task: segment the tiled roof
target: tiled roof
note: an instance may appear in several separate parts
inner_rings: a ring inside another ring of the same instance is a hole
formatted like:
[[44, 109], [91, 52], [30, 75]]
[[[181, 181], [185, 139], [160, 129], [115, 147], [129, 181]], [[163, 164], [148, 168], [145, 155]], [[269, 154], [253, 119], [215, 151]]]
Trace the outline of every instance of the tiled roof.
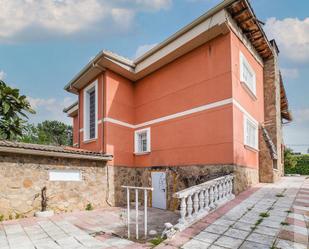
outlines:
[[0, 152], [22, 153], [26, 151], [30, 154], [39, 154], [37, 152], [44, 156], [44, 151], [46, 156], [55, 156], [70, 157], [74, 156], [74, 158], [78, 158], [78, 157], [86, 159], [93, 159], [108, 160], [112, 159], [112, 156], [98, 152], [90, 151], [72, 147], [66, 146], [56, 146], [36, 144], [24, 143], [20, 142], [16, 142], [4, 140], [0, 140]]

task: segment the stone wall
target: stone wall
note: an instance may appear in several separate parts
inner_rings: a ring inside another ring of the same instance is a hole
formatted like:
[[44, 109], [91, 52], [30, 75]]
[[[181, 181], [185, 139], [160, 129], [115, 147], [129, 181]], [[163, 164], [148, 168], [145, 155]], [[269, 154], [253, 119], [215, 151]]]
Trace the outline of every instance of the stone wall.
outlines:
[[260, 182], [266, 183], [270, 183], [274, 182], [273, 171], [274, 173], [273, 166], [273, 160], [271, 156], [270, 150], [264, 138], [262, 130], [260, 133], [259, 131], [259, 178]]
[[[269, 160], [269, 167], [273, 167], [275, 169], [272, 174], [272, 181], [278, 180], [284, 173], [284, 169], [281, 150], [283, 142], [282, 131], [281, 115], [280, 96], [280, 77], [279, 72], [277, 52], [274, 47], [273, 52], [274, 56], [264, 61], [264, 104], [265, 122], [265, 126], [277, 150], [278, 160], [271, 162]], [[268, 183], [268, 175], [262, 175], [268, 171], [263, 171], [261, 177], [262, 182], [264, 178]], [[267, 160], [267, 156], [262, 155], [259, 159]]]
[[[17, 215], [28, 216], [32, 216], [35, 211], [39, 211], [41, 206], [41, 201], [40, 192], [42, 187], [47, 186], [48, 207], [57, 213], [78, 210], [85, 210], [86, 204], [91, 203], [94, 208], [105, 207], [109, 204], [106, 203], [106, 185], [107, 181], [106, 174], [106, 167], [105, 163], [101, 161], [97, 161], [57, 158], [53, 157], [43, 157], [30, 155], [14, 154], [0, 154], [0, 214], [7, 218], [11, 215], [13, 218]], [[73, 182], [49, 181], [48, 176], [48, 170], [52, 170], [66, 169], [73, 169], [82, 171], [82, 181]]]
[[[114, 176], [114, 182], [111, 178], [110, 186], [114, 185], [115, 203], [117, 205], [125, 205], [126, 201], [126, 195], [124, 189], [122, 189], [120, 185], [148, 186], [146, 187], [152, 186], [151, 181], [151, 172], [156, 171], [166, 171], [167, 189], [167, 203], [168, 209], [173, 210], [178, 209], [178, 201], [172, 197], [173, 193], [189, 187], [227, 174], [234, 173], [236, 177], [234, 183], [234, 191], [236, 194], [259, 182], [259, 174], [257, 169], [253, 169], [246, 167], [231, 165], [196, 165], [194, 166], [185, 166], [163, 167], [140, 168], [114, 167], [109, 167]], [[131, 200], [134, 200], [133, 191], [131, 191]], [[150, 194], [149, 205], [151, 202], [151, 196]]]
[[[189, 187], [226, 174], [234, 173], [236, 177], [234, 184], [234, 191], [236, 194], [248, 188], [250, 185], [258, 183], [258, 171], [250, 168], [232, 165], [197, 165], [193, 166], [138, 168], [119, 167], [115, 166], [109, 166], [105, 163], [100, 161], [80, 160], [17, 154], [0, 154], [0, 216], [3, 215], [6, 219], [10, 216], [14, 217], [21, 215], [26, 217], [33, 216], [34, 212], [40, 210], [41, 206], [41, 199], [40, 195], [41, 189], [45, 186], [47, 187], [48, 209], [54, 210], [57, 213], [84, 210], [89, 202], [95, 208], [100, 208], [110, 206], [126, 205], [126, 195], [122, 185], [145, 186], [151, 186], [151, 172], [164, 170], [167, 174], [167, 199], [168, 209], [173, 210], [177, 209], [179, 204], [177, 200], [172, 197], [174, 193], [185, 188]], [[82, 174], [82, 181], [49, 181], [48, 170], [59, 170], [61, 169], [69, 169], [80, 170]], [[151, 194], [148, 202], [151, 204]], [[131, 200], [133, 200], [133, 190]]]

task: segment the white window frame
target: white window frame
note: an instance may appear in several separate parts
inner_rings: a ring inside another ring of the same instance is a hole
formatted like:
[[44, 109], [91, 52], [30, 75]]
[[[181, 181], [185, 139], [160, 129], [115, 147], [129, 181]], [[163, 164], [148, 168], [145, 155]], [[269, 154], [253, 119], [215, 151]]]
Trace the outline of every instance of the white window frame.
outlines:
[[[150, 153], [151, 151], [151, 134], [150, 127], [142, 129], [138, 130], [137, 129], [134, 133], [134, 153], [137, 154], [143, 154]], [[138, 146], [138, 142], [139, 134], [146, 132], [147, 138], [147, 150], [145, 151], [139, 151]]]
[[49, 170], [48, 173], [49, 177], [49, 181], [82, 181], [82, 172], [79, 170], [69, 170], [63, 169], [65, 170]]
[[[259, 140], [258, 134], [258, 130], [259, 130], [258, 126], [258, 122], [252, 118], [244, 114], [244, 145], [249, 147], [250, 148], [254, 148], [252, 149], [258, 150], [258, 142], [259, 144], [258, 138]], [[248, 122], [249, 122], [255, 126], [255, 144], [249, 144], [247, 140], [247, 128]]]
[[[84, 87], [83, 94], [84, 103], [83, 106], [83, 135], [84, 141], [87, 141], [97, 139], [98, 133], [98, 81], [96, 80], [93, 82], [85, 88]], [[95, 93], [95, 136], [94, 138], [90, 138], [90, 128], [88, 111], [89, 113], [89, 93], [94, 87]]]
[[[256, 74], [254, 70], [251, 66], [247, 59], [246, 58], [243, 54], [244, 53], [240, 52], [240, 82], [245, 85], [245, 86], [251, 95], [253, 95], [254, 98], [256, 98]], [[244, 76], [243, 78], [244, 68], [244, 64], [248, 68], [250, 72], [253, 76], [253, 81], [251, 86], [250, 82], [245, 81]]]

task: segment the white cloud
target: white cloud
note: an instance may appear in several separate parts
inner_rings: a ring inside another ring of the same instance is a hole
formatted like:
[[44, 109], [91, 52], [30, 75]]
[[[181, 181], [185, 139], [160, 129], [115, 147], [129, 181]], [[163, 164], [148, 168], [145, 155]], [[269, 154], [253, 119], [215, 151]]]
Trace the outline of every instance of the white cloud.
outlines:
[[299, 70], [296, 68], [281, 68], [280, 70], [282, 74], [283, 77], [286, 78], [295, 79], [299, 77]]
[[113, 19], [117, 26], [123, 29], [129, 29], [133, 20], [135, 15], [134, 11], [130, 9], [120, 8], [115, 8], [111, 11]]
[[28, 97], [28, 101], [30, 102], [31, 106], [36, 112], [36, 114], [32, 115], [29, 116], [31, 124], [32, 123], [36, 123], [41, 122], [45, 120], [56, 120], [61, 121], [68, 124], [71, 124], [71, 118], [68, 118], [64, 112], [63, 114], [63, 108], [64, 108], [68, 106], [74, 102], [74, 99], [70, 97], [66, 97], [62, 100], [58, 100], [54, 98], [42, 99], [44, 98], [36, 98]]
[[6, 76], [6, 73], [2, 70], [0, 70], [0, 80], [4, 80]]
[[139, 57], [151, 49], [157, 45], [157, 43], [153, 43], [155, 44], [148, 44], [140, 45], [137, 49], [135, 53], [134, 58], [135, 59]]
[[134, 1], [137, 5], [141, 5], [145, 7], [143, 8], [151, 9], [156, 11], [157, 10], [163, 9], [167, 9], [171, 6], [172, 2], [172, 0], [134, 0]]
[[2, 0], [0, 3], [1, 10], [0, 21], [0, 37], [5, 38], [10, 36], [30, 26], [35, 26], [54, 31], [58, 31], [61, 33], [67, 34], [75, 32], [86, 27], [95, 22], [99, 15], [104, 15], [104, 6], [100, 5], [97, 0], [89, 0], [85, 1], [77, 0], [64, 0], [60, 1], [52, 0], [43, 0], [39, 1], [31, 0]]
[[309, 108], [305, 108], [301, 109], [297, 109], [293, 111], [293, 121], [289, 124], [284, 126], [284, 129], [285, 143], [295, 151], [306, 153], [309, 146]]
[[293, 118], [295, 119], [292, 121], [298, 124], [308, 124], [308, 130], [309, 128], [309, 108], [304, 108], [302, 109], [297, 109], [294, 111], [293, 112]]
[[29, 35], [28, 29], [33, 37], [37, 32], [40, 36], [40, 38], [48, 33], [50, 35], [69, 35], [74, 34], [80, 31], [90, 31], [98, 28], [106, 30], [111, 24], [116, 26], [117, 30], [127, 29], [132, 23], [137, 12], [146, 11], [158, 11], [162, 9], [167, 9], [171, 4], [173, 0], [118, 0], [116, 1], [102, 0], [22, 0], [0, 0], [0, 7], [1, 11], [0, 20], [0, 41], [22, 40]]
[[305, 18], [303, 21], [297, 18], [287, 18], [280, 20], [273, 17], [266, 20], [265, 30], [269, 38], [274, 38], [278, 44], [282, 55], [283, 56], [292, 60], [295, 62], [309, 62], [309, 18]]

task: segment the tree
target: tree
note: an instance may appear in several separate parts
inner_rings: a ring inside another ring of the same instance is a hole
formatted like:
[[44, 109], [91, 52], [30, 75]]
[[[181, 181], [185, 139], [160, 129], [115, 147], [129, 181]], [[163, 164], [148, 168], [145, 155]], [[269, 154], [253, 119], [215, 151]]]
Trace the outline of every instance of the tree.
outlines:
[[284, 166], [287, 168], [293, 168], [295, 167], [297, 163], [297, 159], [293, 154], [293, 150], [289, 148], [285, 148], [284, 153]]
[[46, 120], [45, 122], [39, 123], [37, 127], [39, 140], [43, 142], [44, 144], [63, 145], [72, 145], [72, 127], [61, 122], [57, 121], [50, 121]]
[[58, 121], [51, 121], [47, 120], [41, 123], [36, 126], [32, 124], [28, 124], [19, 140], [19, 141], [29, 143], [43, 144], [52, 145], [72, 145], [72, 138], [73, 134], [72, 130], [72, 126], [63, 123]]
[[0, 80], [0, 138], [6, 139], [10, 139], [15, 136], [21, 136], [23, 131], [25, 127], [25, 123], [26, 123], [25, 119], [29, 119], [26, 113], [30, 113], [34, 114], [36, 112], [32, 108], [25, 95], [20, 95], [19, 89], [8, 87], [6, 83]]

